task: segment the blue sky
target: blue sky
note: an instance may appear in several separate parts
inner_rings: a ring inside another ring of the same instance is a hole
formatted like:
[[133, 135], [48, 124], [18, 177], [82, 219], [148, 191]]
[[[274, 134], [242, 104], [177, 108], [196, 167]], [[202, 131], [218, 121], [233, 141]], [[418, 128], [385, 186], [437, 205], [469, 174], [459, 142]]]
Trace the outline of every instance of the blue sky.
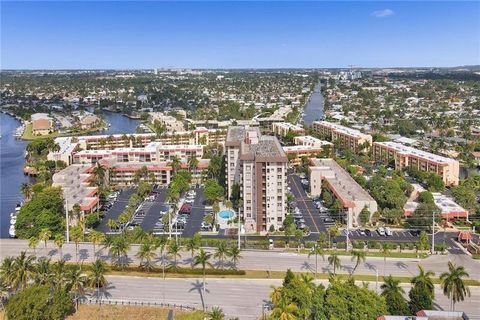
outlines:
[[345, 67], [355, 65], [364, 67], [453, 66], [480, 63], [480, 2], [376, 2], [141, 2], [137, 1], [109, 2], [82, 1], [64, 2], [1, 2], [1, 65], [3, 69], [124, 68], [182, 67], [199, 68], [265, 68], [288, 67]]

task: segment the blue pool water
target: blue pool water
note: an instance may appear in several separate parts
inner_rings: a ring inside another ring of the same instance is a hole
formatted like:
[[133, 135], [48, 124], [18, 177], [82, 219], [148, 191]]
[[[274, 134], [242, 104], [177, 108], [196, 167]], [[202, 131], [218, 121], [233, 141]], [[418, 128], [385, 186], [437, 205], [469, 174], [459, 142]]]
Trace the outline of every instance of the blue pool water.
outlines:
[[233, 211], [229, 210], [224, 210], [220, 211], [218, 215], [219, 215], [220, 218], [228, 220], [229, 219], [233, 218], [235, 214], [234, 213]]

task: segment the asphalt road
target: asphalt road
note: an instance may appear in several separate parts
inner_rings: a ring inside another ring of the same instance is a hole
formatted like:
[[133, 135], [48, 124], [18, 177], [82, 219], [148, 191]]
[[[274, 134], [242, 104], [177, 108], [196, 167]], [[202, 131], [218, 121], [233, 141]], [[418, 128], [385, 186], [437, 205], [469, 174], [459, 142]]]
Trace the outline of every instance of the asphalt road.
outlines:
[[326, 232], [327, 230], [324, 222], [322, 217], [320, 217], [318, 210], [313, 203], [312, 199], [309, 198], [300, 181], [300, 177], [292, 174], [288, 176], [288, 183], [295, 198], [298, 207], [302, 213], [305, 220], [305, 222], [314, 238], [318, 238], [318, 234], [321, 232]]
[[[109, 286], [107, 290], [107, 299], [137, 302], [150, 302], [178, 304], [191, 306], [199, 309], [220, 306], [228, 316], [244, 319], [258, 319], [262, 314], [262, 306], [270, 302], [268, 297], [272, 285], [277, 286], [281, 285], [282, 280], [262, 279], [207, 279], [205, 293], [203, 289], [202, 279], [170, 279], [116, 276], [108, 276]], [[480, 319], [480, 311], [477, 307], [480, 303], [480, 287], [471, 287], [471, 295], [465, 302], [461, 302], [456, 305], [456, 310], [462, 310], [472, 319]], [[450, 305], [449, 301], [443, 294], [438, 285], [435, 289], [435, 302], [438, 309], [448, 310]], [[408, 293], [410, 284], [402, 284], [403, 289]], [[369, 285], [371, 289], [375, 291], [376, 283], [372, 281]], [[319, 281], [326, 285], [328, 281]]]
[[[378, 275], [390, 275], [410, 277], [418, 273], [418, 264], [422, 265], [425, 269], [434, 271], [438, 277], [442, 272], [447, 271], [447, 263], [450, 259], [459, 265], [464, 266], [472, 279], [480, 279], [480, 261], [474, 260], [466, 254], [460, 255], [450, 255], [446, 256], [436, 255], [425, 259], [395, 258], [367, 257], [366, 262], [359, 265], [356, 272], [358, 274], [376, 275], [378, 269]], [[242, 251], [242, 258], [238, 264], [238, 268], [247, 270], [276, 271], [284, 271], [289, 268], [295, 271], [310, 272], [315, 273], [315, 257], [297, 253], [277, 251]], [[28, 248], [28, 242], [22, 240], [0, 239], [0, 259], [9, 256], [15, 256], [26, 249], [28, 253], [33, 254], [33, 250]], [[44, 256], [59, 260], [59, 253], [53, 242], [49, 242], [46, 249], [41, 244], [36, 250], [37, 256]], [[79, 260], [87, 262], [93, 261], [93, 245], [81, 243], [79, 247]], [[349, 256], [340, 256], [342, 266], [338, 273], [347, 274], [351, 272], [355, 264]], [[66, 260], [75, 261], [75, 244], [64, 244], [63, 251]], [[327, 258], [318, 257], [318, 272], [330, 272], [334, 270], [328, 265]], [[132, 264], [140, 262], [135, 258], [139, 246], [133, 245], [128, 255]], [[190, 253], [182, 252], [182, 257], [178, 260], [180, 264], [189, 265], [190, 261]], [[109, 259], [107, 250], [97, 248], [97, 253], [104, 259]]]
[[205, 200], [203, 192], [203, 187], [194, 188], [196, 194], [195, 198], [190, 215], [184, 230], [183, 229], [182, 237], [192, 237], [196, 233], [200, 231], [205, 211]]

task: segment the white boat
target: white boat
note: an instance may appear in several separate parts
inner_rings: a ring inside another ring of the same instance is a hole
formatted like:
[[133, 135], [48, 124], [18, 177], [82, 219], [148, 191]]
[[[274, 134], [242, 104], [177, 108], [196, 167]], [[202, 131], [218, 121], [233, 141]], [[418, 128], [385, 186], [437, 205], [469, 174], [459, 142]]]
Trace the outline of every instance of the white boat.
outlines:
[[9, 229], [9, 233], [10, 237], [14, 238], [16, 235], [15, 229], [14, 225], [11, 225]]
[[10, 223], [12, 227], [13, 226], [16, 224], [17, 218], [18, 217], [14, 216], [10, 219]]

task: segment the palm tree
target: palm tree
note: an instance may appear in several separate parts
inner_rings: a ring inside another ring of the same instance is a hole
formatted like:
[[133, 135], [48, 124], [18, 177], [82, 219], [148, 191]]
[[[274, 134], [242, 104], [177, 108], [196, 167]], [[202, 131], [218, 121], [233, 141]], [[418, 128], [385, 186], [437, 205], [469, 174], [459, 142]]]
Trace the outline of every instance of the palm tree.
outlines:
[[35, 271], [35, 257], [31, 255], [27, 256], [25, 251], [22, 251], [19, 256], [16, 257], [13, 262], [12, 287], [16, 290], [21, 290], [26, 286], [28, 281], [32, 276]]
[[60, 259], [63, 260], [63, 255], [62, 248], [65, 242], [65, 236], [62, 234], [56, 234], [54, 238], [54, 243], [59, 249], [59, 251]]
[[114, 220], [112, 219], [108, 219], [107, 223], [107, 227], [112, 231], [118, 227], [118, 223]]
[[431, 271], [425, 271], [423, 267], [420, 265], [418, 265], [419, 270], [419, 274], [411, 279], [411, 284], [416, 287], [421, 288], [423, 292], [429, 292], [431, 295], [432, 300], [434, 297], [434, 286], [432, 278], [435, 274]]
[[67, 270], [66, 261], [62, 259], [54, 263], [52, 269], [52, 276], [55, 280], [54, 282], [56, 288], [61, 287], [65, 284], [67, 276]]
[[89, 239], [92, 243], [93, 247], [94, 257], [97, 257], [96, 246], [104, 243], [106, 239], [106, 238], [105, 234], [99, 231], [93, 230], [89, 235]]
[[212, 264], [209, 261], [212, 255], [211, 254], [206, 252], [202, 249], [201, 248], [198, 254], [198, 255], [194, 257], [194, 266], [200, 265], [202, 266], [203, 278], [203, 290], [205, 293], [205, 276], [206, 278], [205, 271], [207, 265], [211, 268], [213, 268]]
[[275, 307], [272, 311], [271, 315], [273, 319], [284, 320], [297, 320], [296, 312], [298, 311], [298, 307], [294, 304], [293, 303], [287, 304], [284, 299], [281, 299], [279, 303], [275, 305]]
[[78, 309], [78, 299], [85, 295], [85, 290], [87, 286], [87, 278], [85, 274], [79, 266], [75, 266], [67, 275], [67, 287], [69, 292], [73, 292], [74, 296], [74, 300], [76, 305], [76, 309]]
[[185, 249], [191, 253], [191, 265], [193, 268], [193, 261], [195, 253], [200, 247], [201, 241], [201, 235], [198, 233], [196, 233], [192, 238], [188, 239], [185, 245]]
[[21, 192], [26, 199], [27, 201], [31, 198], [32, 194], [32, 188], [31, 184], [27, 183], [22, 183], [21, 188]]
[[6, 257], [3, 261], [1, 266], [0, 267], [0, 278], [2, 281], [8, 288], [13, 289], [14, 269], [14, 258], [12, 257]]
[[94, 263], [92, 265], [90, 271], [88, 275], [87, 282], [88, 286], [96, 290], [97, 298], [98, 300], [99, 296], [99, 289], [104, 287], [108, 285], [108, 281], [106, 280], [105, 275], [108, 270], [106, 263], [102, 260], [100, 259], [96, 259]]
[[169, 244], [167, 250], [169, 257], [174, 259], [174, 261], [173, 265], [176, 270], [177, 267], [177, 258], [181, 257], [180, 253], [179, 253], [181, 250], [181, 248], [176, 241], [172, 239], [172, 240]]
[[39, 240], [37, 237], [31, 236], [33, 237], [29, 238], [29, 242], [28, 244], [29, 248], [33, 249], [34, 251], [34, 256], [36, 253], [36, 247], [38, 246]]
[[175, 173], [180, 169], [181, 165], [181, 161], [179, 157], [175, 155], [170, 158], [170, 165], [172, 168], [174, 173]]
[[42, 258], [41, 259], [40, 258], [35, 266], [35, 272], [34, 279], [35, 283], [39, 284], [44, 285], [48, 283], [52, 280], [51, 259]]
[[164, 280], [165, 278], [165, 251], [167, 244], [167, 238], [164, 236], [162, 236], [158, 238], [155, 238], [154, 247], [160, 251], [159, 254], [161, 260], [162, 270], [162, 275]]
[[400, 280], [399, 280], [394, 279], [391, 275], [385, 278], [384, 277], [384, 282], [380, 287], [382, 291], [381, 295], [385, 297], [400, 294], [404, 295], [404, 290], [399, 286]]
[[336, 275], [336, 270], [337, 268], [341, 268], [341, 262], [339, 257], [337, 253], [335, 252], [333, 252], [328, 258], [328, 262], [330, 266], [333, 266], [333, 274]]
[[94, 179], [95, 184], [100, 187], [103, 186], [104, 182], [105, 174], [105, 169], [98, 161], [96, 165], [93, 169], [92, 172], [95, 178]]
[[241, 249], [240, 249], [236, 246], [232, 246], [229, 251], [228, 255], [231, 259], [233, 263], [233, 268], [236, 269], [238, 261], [242, 258], [241, 253]]
[[228, 257], [229, 253], [229, 249], [226, 241], [220, 241], [218, 245], [214, 255], [214, 258], [219, 260], [219, 266], [224, 266], [224, 260]]
[[[130, 245], [127, 240], [124, 236], [116, 236], [110, 245], [109, 252], [109, 254], [114, 262], [115, 266], [121, 266], [122, 268], [123, 269], [127, 263], [127, 255], [130, 248]], [[121, 262], [123, 257], [125, 259], [125, 263]]]
[[468, 278], [469, 274], [465, 270], [464, 266], [456, 266], [454, 262], [449, 261], [448, 264], [449, 271], [442, 273], [440, 277], [441, 281], [441, 285], [443, 290], [444, 295], [450, 298], [453, 311], [455, 310], [455, 304], [460, 301], [464, 300], [466, 296], [470, 296], [470, 291], [463, 278]]
[[152, 261], [155, 257], [156, 256], [155, 251], [155, 247], [147, 240], [142, 243], [139, 250], [136, 255], [137, 258], [140, 259], [140, 267], [144, 268], [148, 271], [149, 271], [153, 268], [153, 264]]
[[315, 255], [315, 279], [317, 278], [318, 268], [318, 255], [320, 255], [324, 261], [324, 251], [321, 245], [315, 244], [312, 248], [308, 255], [309, 259], [311, 255]]
[[207, 319], [210, 320], [223, 320], [225, 317], [225, 315], [222, 309], [216, 306], [215, 306], [208, 312], [206, 320]]
[[196, 156], [190, 156], [188, 160], [188, 164], [190, 172], [194, 172], [192, 171], [196, 170], [197, 166], [199, 163], [199, 161]]
[[80, 241], [83, 240], [83, 232], [81, 227], [79, 226], [75, 226], [71, 228], [70, 232], [70, 236], [73, 241], [74, 241], [75, 245], [75, 253], [76, 261], [78, 264], [78, 249]]
[[272, 290], [269, 296], [272, 301], [273, 304], [276, 305], [279, 303], [283, 296], [282, 297], [283, 291], [283, 287], [280, 286], [278, 287], [271, 285]]
[[45, 249], [46, 251], [47, 246], [47, 242], [51, 237], [52, 233], [51, 232], [48, 228], [42, 228], [39, 235], [39, 239], [44, 242]]
[[352, 275], [353, 275], [360, 263], [363, 262], [365, 263], [366, 259], [366, 253], [365, 251], [357, 250], [353, 250], [352, 252], [352, 256], [351, 260], [354, 261], [355, 259], [355, 266], [352, 271]]

